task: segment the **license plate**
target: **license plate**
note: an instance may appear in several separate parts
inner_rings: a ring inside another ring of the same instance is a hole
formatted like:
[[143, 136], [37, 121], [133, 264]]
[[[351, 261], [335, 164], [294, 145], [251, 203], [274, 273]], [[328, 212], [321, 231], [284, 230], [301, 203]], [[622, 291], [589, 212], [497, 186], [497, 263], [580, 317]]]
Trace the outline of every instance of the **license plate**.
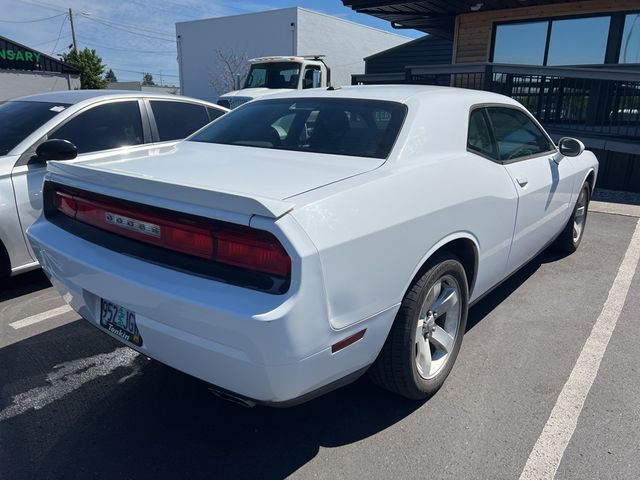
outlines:
[[129, 342], [137, 346], [142, 346], [142, 339], [137, 327], [135, 313], [104, 299], [101, 299], [100, 323], [103, 328]]

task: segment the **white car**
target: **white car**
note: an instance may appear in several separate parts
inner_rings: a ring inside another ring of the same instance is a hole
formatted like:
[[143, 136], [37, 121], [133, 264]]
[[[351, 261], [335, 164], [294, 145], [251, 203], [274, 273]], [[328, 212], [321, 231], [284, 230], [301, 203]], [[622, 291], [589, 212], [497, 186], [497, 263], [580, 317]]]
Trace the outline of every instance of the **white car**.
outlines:
[[27, 231], [35, 253], [52, 283], [80, 315], [109, 335], [150, 357], [210, 383], [223, 395], [246, 403], [289, 404], [302, 401], [353, 380], [368, 369], [375, 383], [409, 398], [422, 399], [434, 394], [451, 371], [464, 335], [468, 307], [552, 243], [569, 252], [578, 248], [584, 232], [589, 197], [596, 180], [598, 162], [577, 139], [562, 139], [557, 148], [535, 119], [517, 101], [492, 93], [441, 87], [403, 86], [360, 86], [331, 90], [309, 90], [262, 98], [236, 109], [177, 145], [124, 158], [110, 155], [81, 165], [50, 161], [44, 189], [45, 214]]
[[37, 268], [38, 264], [25, 236], [25, 231], [42, 212], [41, 188], [46, 168], [46, 159], [36, 156], [37, 147], [66, 147], [60, 142], [52, 142], [53, 139], [65, 139], [73, 143], [67, 154], [72, 156], [74, 162], [81, 162], [106, 152], [123, 154], [158, 144], [171, 143], [186, 137], [228, 111], [223, 107], [192, 98], [166, 94], [102, 89], [47, 92], [13, 99], [0, 104], [0, 282], [6, 277]]

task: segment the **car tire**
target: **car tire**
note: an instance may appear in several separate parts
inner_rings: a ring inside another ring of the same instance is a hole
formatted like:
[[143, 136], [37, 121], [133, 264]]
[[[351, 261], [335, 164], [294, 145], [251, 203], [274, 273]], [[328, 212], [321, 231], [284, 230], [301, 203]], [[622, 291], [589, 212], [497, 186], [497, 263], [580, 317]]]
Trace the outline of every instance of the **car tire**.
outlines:
[[583, 237], [586, 224], [591, 191], [589, 183], [585, 182], [580, 191], [570, 218], [565, 227], [553, 244], [554, 249], [567, 253], [573, 253], [578, 249]]
[[2, 242], [0, 242], [0, 285], [6, 284], [11, 272], [11, 267], [9, 257], [7, 252]]
[[383, 388], [410, 399], [423, 400], [435, 394], [442, 385], [449, 374], [457, 357], [462, 341], [466, 326], [468, 308], [468, 284], [464, 268], [457, 256], [444, 252], [438, 254], [428, 262], [425, 270], [412, 285], [406, 294], [384, 345], [368, 373], [373, 382]]

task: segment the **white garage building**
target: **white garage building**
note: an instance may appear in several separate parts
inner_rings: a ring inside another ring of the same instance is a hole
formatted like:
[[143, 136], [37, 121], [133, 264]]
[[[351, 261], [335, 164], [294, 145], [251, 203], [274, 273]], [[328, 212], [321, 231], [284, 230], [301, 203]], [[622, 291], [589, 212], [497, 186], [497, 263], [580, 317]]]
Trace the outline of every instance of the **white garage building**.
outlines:
[[[176, 28], [181, 87], [184, 95], [214, 101], [221, 95], [233, 88], [229, 83], [229, 66], [242, 75], [246, 72], [247, 59], [263, 56], [290, 55], [326, 55], [325, 61], [331, 69], [331, 83], [335, 86], [351, 84], [351, 74], [364, 73], [365, 64], [363, 58], [406, 42], [411, 39], [404, 36], [370, 27], [299, 7], [294, 7], [262, 12], [177, 23]], [[239, 69], [240, 63], [245, 69]]]

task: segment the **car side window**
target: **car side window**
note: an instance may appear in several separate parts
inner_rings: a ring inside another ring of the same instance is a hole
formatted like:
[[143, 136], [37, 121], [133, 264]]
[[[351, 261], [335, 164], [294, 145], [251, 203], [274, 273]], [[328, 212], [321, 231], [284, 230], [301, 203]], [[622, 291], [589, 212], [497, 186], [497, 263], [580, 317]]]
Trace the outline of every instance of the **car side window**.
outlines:
[[210, 122], [205, 106], [201, 105], [185, 102], [167, 101], [157, 101], [151, 100], [150, 102], [158, 131], [159, 141], [166, 141], [182, 139], [188, 136]]
[[526, 114], [515, 108], [497, 107], [488, 107], [487, 111], [489, 115], [501, 160], [505, 161], [542, 154], [556, 149], [544, 133], [540, 129]]
[[314, 87], [313, 82], [313, 78], [315, 70], [316, 71], [320, 72], [320, 67], [318, 66], [312, 65], [306, 67], [304, 72], [303, 81], [303, 89], [313, 88]]
[[223, 115], [226, 112], [217, 108], [207, 107], [207, 111], [209, 115], [209, 120], [212, 121], [218, 118]]
[[144, 137], [138, 100], [131, 101], [113, 102], [96, 106], [82, 112], [57, 129], [48, 134], [49, 138], [65, 139], [73, 143], [77, 148], [79, 154], [117, 148], [123, 146], [138, 145], [144, 143]]
[[469, 121], [468, 138], [468, 149], [474, 151], [491, 158], [498, 160], [498, 154], [495, 142], [493, 140], [484, 109], [479, 108], [472, 111]]

